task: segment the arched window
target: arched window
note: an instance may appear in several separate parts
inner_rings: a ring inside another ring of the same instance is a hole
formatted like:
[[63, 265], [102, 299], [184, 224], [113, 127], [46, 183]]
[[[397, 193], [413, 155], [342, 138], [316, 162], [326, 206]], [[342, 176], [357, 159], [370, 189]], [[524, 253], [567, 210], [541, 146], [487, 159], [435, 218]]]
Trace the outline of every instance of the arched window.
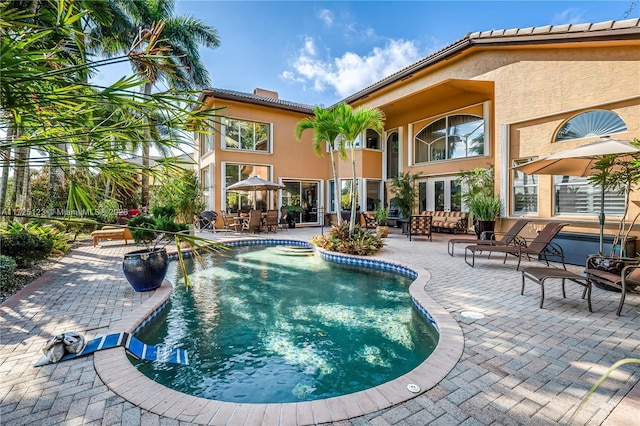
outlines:
[[581, 138], [597, 136], [603, 136], [626, 131], [627, 127], [623, 119], [615, 113], [605, 110], [593, 110], [578, 114], [564, 122], [557, 132], [554, 142], [564, 141]]
[[485, 147], [484, 118], [476, 116], [463, 114], [444, 117], [432, 123], [420, 131], [414, 139], [415, 157], [416, 163], [431, 162], [452, 159], [485, 155]]

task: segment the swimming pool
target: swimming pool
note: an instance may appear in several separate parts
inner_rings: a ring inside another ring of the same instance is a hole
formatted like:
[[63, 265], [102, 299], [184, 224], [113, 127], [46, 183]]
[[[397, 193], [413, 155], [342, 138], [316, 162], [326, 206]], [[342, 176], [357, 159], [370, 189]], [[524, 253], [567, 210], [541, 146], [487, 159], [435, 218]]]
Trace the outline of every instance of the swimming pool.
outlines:
[[355, 392], [389, 381], [406, 373], [424, 361], [438, 342], [438, 332], [414, 306], [407, 289], [413, 278], [394, 273], [342, 266], [311, 256], [286, 256], [277, 247], [237, 247], [229, 259], [207, 258], [205, 267], [191, 264], [193, 288], [185, 290], [177, 270], [166, 277], [177, 284], [167, 309], [162, 310], [138, 335], [146, 343], [187, 348], [192, 365], [182, 366], [135, 361], [139, 370], [161, 384], [188, 394], [221, 401], [260, 403], [307, 401]]

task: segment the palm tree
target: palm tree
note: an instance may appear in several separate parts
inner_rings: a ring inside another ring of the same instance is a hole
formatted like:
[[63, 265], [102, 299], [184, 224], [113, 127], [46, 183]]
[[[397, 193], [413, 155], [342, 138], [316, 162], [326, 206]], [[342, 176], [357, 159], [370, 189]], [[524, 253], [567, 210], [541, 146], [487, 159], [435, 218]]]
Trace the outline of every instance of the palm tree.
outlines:
[[[72, 27], [83, 14], [73, 12], [69, 4], [59, 3], [60, 11], [56, 15], [64, 18], [49, 27], [33, 26], [31, 14], [3, 5], [0, 10], [3, 21], [3, 35], [0, 39], [0, 47], [3, 59], [0, 63], [0, 126], [7, 134], [7, 140], [0, 140], [0, 152], [9, 153], [11, 149], [22, 154], [13, 158], [3, 155], [3, 173], [12, 166], [23, 176], [28, 176], [24, 169], [39, 162], [44, 165], [44, 159], [26, 157], [29, 151], [35, 149], [46, 154], [60, 164], [75, 166], [70, 176], [75, 194], [70, 193], [69, 200], [83, 208], [96, 208], [86, 203], [92, 201], [86, 194], [102, 193], [97, 187], [100, 181], [108, 179], [131, 188], [137, 188], [127, 176], [139, 176], [140, 166], [123, 160], [122, 153], [130, 152], [129, 141], [140, 141], [144, 123], [143, 117], [154, 117], [153, 130], [164, 128], [167, 134], [160, 143], [171, 149], [179, 148], [185, 140], [175, 137], [175, 129], [187, 130], [192, 128], [195, 121], [210, 119], [209, 112], [193, 108], [191, 94], [172, 91], [155, 93], [147, 97], [134, 90], [142, 85], [143, 79], [139, 76], [124, 78], [104, 89], [86, 84], [82, 74], [86, 70], [101, 66], [108, 61], [73, 61], [62, 46], [50, 48], [42, 47], [48, 36], [60, 41], [59, 34]], [[165, 178], [169, 174], [153, 170], [155, 179]], [[69, 151], [58, 148], [61, 140], [69, 145]], [[126, 55], [109, 61], [130, 60]], [[18, 182], [24, 182], [24, 178], [17, 177]]]
[[[312, 141], [315, 154], [321, 157], [323, 156], [323, 145], [325, 142], [329, 144], [330, 148], [331, 163], [334, 183], [334, 205], [337, 211], [337, 225], [340, 226], [342, 222], [340, 211], [340, 194], [338, 188], [338, 183], [336, 167], [336, 162], [334, 153], [336, 140], [340, 134], [338, 123], [337, 110], [332, 110], [319, 106], [314, 109], [314, 118], [306, 118], [297, 123], [295, 130], [295, 136], [297, 140], [301, 140], [302, 134], [305, 130], [310, 129], [314, 131], [314, 136]], [[339, 157], [344, 160], [347, 160], [346, 151], [343, 144], [339, 143], [337, 149]]]
[[381, 135], [384, 130], [384, 123], [385, 117], [383, 112], [376, 108], [368, 108], [360, 107], [354, 110], [349, 104], [341, 103], [336, 108], [336, 115], [338, 119], [338, 126], [340, 133], [344, 139], [344, 145], [349, 148], [352, 167], [351, 202], [350, 232], [352, 233], [355, 227], [356, 213], [356, 193], [355, 195], [356, 181], [355, 147], [354, 143], [358, 136], [368, 129], [374, 130]]
[[[217, 48], [220, 43], [217, 32], [215, 29], [192, 17], [175, 15], [175, 0], [116, 0], [116, 2], [133, 23], [127, 32], [129, 36], [128, 43], [118, 38], [112, 38], [102, 46], [106, 54], [115, 54], [129, 52], [133, 70], [147, 79], [142, 90], [145, 95], [150, 95], [154, 84], [159, 81], [165, 81], [172, 87], [182, 90], [191, 90], [202, 89], [210, 85], [209, 73], [200, 59], [199, 47]], [[147, 125], [142, 144], [142, 157], [143, 169], [141, 187], [141, 200], [143, 207], [149, 204], [149, 149], [152, 142], [151, 134]], [[149, 63], [148, 58], [141, 60], [138, 54], [142, 52], [160, 54], [153, 64]]]

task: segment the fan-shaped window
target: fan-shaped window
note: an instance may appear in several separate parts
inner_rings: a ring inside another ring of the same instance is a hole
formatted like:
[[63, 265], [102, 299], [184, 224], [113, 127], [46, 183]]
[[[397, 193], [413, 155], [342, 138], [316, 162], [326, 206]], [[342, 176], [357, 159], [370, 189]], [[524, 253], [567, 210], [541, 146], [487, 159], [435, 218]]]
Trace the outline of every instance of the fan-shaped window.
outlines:
[[554, 142], [563, 141], [581, 138], [608, 135], [614, 133], [623, 132], [627, 130], [626, 124], [621, 117], [611, 111], [601, 110], [594, 110], [578, 114], [565, 122], [558, 131]]
[[435, 121], [420, 131], [416, 136], [414, 140], [416, 163], [428, 162], [485, 155], [484, 118], [472, 115], [452, 115]]

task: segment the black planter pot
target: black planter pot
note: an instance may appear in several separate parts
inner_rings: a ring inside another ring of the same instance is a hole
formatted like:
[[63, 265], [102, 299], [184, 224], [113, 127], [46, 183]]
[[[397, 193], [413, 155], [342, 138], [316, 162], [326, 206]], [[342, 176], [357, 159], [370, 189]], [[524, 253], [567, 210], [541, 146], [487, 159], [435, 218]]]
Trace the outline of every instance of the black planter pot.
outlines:
[[155, 290], [161, 285], [167, 272], [169, 261], [166, 249], [149, 250], [145, 249], [128, 253], [124, 255], [123, 266], [123, 271], [125, 276], [135, 291], [140, 292]]
[[483, 239], [485, 240], [492, 239], [494, 234], [495, 228], [495, 221], [483, 221], [477, 220], [476, 231], [478, 239]]

